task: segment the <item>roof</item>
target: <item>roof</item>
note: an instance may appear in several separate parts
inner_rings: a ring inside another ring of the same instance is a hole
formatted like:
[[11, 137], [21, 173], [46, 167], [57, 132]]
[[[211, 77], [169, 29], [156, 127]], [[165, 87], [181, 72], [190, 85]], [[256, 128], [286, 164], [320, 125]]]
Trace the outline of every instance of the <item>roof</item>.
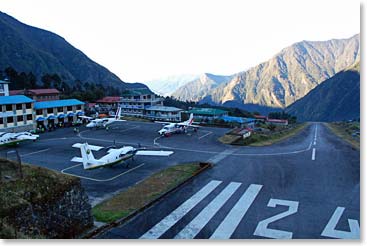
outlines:
[[60, 93], [61, 92], [56, 89], [29, 89], [27, 90], [10, 90], [9, 93], [11, 95], [17, 95], [32, 94], [37, 95], [60, 94]]
[[24, 95], [24, 90], [10, 90], [9, 93], [9, 95]]
[[269, 119], [266, 121], [271, 122], [285, 123], [289, 121], [288, 120], [280, 119]]
[[153, 95], [154, 93], [148, 89], [146, 88], [142, 88], [140, 89], [136, 89], [126, 90], [122, 92], [122, 96], [133, 96], [148, 95], [146, 94], [150, 95]]
[[101, 99], [96, 101], [98, 103], [109, 103], [120, 102], [121, 100], [121, 98], [116, 96], [109, 96], [105, 97]]
[[35, 109], [54, 108], [56, 107], [71, 106], [78, 105], [82, 105], [85, 103], [75, 99], [66, 99], [64, 100], [58, 100], [50, 101], [36, 102], [34, 106]]
[[23, 95], [15, 95], [11, 96], [0, 96], [0, 105], [12, 104], [29, 103], [34, 102], [34, 100], [30, 99], [30, 98]]
[[195, 108], [190, 110], [187, 112], [199, 115], [220, 115], [225, 114], [228, 112], [220, 109], [210, 108]]
[[0, 80], [0, 84], [9, 84], [11, 82], [4, 80]]
[[149, 106], [151, 107], [147, 107], [146, 110], [157, 111], [170, 112], [174, 112], [183, 111], [183, 109], [178, 108], [174, 107], [162, 106]]
[[59, 93], [61, 92], [56, 89], [50, 88], [52, 89], [30, 89], [25, 91], [30, 92], [36, 95], [49, 94], [61, 94]]
[[253, 116], [257, 119], [266, 119], [267, 117], [268, 116], [259, 115], [255, 115]]
[[221, 116], [220, 119], [222, 119], [227, 122], [231, 122], [244, 123], [250, 123], [255, 121], [255, 119], [251, 118], [234, 117], [232, 116]]

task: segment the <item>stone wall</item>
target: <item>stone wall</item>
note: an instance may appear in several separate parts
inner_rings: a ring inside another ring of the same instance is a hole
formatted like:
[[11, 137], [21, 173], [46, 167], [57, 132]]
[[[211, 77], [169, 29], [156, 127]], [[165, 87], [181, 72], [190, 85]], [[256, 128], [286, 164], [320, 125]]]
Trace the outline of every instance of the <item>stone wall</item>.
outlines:
[[93, 226], [93, 218], [91, 212], [91, 206], [89, 203], [88, 198], [84, 190], [81, 186], [80, 181], [74, 185], [57, 199], [43, 203], [29, 203], [21, 208], [16, 210], [13, 214], [7, 216], [8, 224], [17, 229], [17, 232], [32, 238], [77, 238], [80, 234]]

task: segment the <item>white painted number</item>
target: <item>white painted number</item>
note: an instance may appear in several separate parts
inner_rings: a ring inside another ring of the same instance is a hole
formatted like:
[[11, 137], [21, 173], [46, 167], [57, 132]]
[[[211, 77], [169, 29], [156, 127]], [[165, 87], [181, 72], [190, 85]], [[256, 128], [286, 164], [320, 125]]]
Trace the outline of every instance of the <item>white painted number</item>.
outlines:
[[288, 210], [284, 212], [264, 220], [260, 221], [254, 233], [254, 235], [259, 236], [278, 239], [291, 239], [293, 235], [293, 233], [291, 232], [267, 228], [269, 224], [273, 222], [281, 219], [293, 214], [297, 212], [299, 202], [295, 201], [284, 200], [274, 199], [270, 199], [268, 205], [268, 207], [276, 207], [277, 205], [288, 206], [289, 208]]
[[324, 229], [321, 235], [327, 237], [342, 239], [359, 239], [360, 237], [360, 229], [359, 224], [357, 220], [349, 219], [348, 220], [350, 231], [345, 231], [337, 230], [335, 229], [345, 209], [344, 207], [337, 207], [337, 208], [327, 224]]

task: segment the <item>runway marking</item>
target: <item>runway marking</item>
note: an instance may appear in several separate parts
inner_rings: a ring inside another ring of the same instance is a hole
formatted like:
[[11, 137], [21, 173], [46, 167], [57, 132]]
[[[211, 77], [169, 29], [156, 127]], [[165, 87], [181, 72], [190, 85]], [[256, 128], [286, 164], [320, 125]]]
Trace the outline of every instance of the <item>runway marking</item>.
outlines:
[[271, 217], [263, 220], [259, 222], [255, 230], [254, 235], [259, 236], [276, 239], [292, 239], [293, 233], [293, 232], [286, 231], [275, 229], [268, 228], [269, 224], [279, 220], [296, 213], [298, 210], [299, 202], [297, 201], [282, 200], [278, 199], [273, 199], [271, 198], [268, 203], [268, 207], [275, 207], [278, 205], [284, 206], [288, 206], [288, 210]]
[[218, 163], [229, 155], [233, 154], [235, 151], [235, 149], [227, 149], [223, 151], [212, 157], [208, 160], [206, 161], [213, 163], [213, 164], [217, 164]]
[[153, 144], [156, 145], [160, 145], [160, 144], [156, 142], [156, 141], [162, 137], [163, 136], [158, 136], [160, 137], [156, 137], [153, 141]]
[[45, 149], [33, 152], [21, 155], [19, 156], [22, 157], [27, 156], [35, 154], [44, 152], [50, 150], [50, 148], [46, 148], [48, 149]]
[[344, 207], [337, 207], [337, 208], [330, 219], [328, 223], [325, 227], [321, 235], [327, 237], [342, 239], [360, 239], [360, 229], [359, 225], [358, 220], [350, 219], [348, 219], [348, 222], [350, 231], [345, 231], [337, 230], [335, 229], [345, 209]]
[[315, 140], [317, 137], [317, 133], [318, 125], [316, 123], [315, 132]]
[[66, 172], [65, 171], [82, 165], [83, 164], [78, 164], [61, 170], [61, 173], [63, 173], [71, 176], [78, 177], [80, 178], [89, 180], [99, 182], [106, 182], [111, 181], [134, 170], [146, 164], [144, 163], [143, 163], [139, 165], [126, 171], [119, 174], [111, 178], [102, 180], [100, 179], [96, 179], [84, 176], [82, 176]]
[[316, 149], [314, 148], [313, 147], [312, 154], [312, 160], [315, 160]]
[[314, 140], [313, 145], [316, 145], [316, 140]]
[[228, 214], [215, 231], [211, 236], [210, 239], [229, 239], [247, 212], [249, 208], [252, 204], [260, 191], [263, 185], [251, 184], [244, 193]]
[[216, 198], [209, 203], [201, 212], [174, 237], [176, 239], [193, 239], [204, 227], [209, 221], [220, 209], [235, 192], [239, 188], [241, 184], [236, 182], [231, 182], [220, 194], [216, 196]]
[[211, 193], [218, 185], [222, 183], [222, 181], [213, 180], [206, 185], [172, 212], [163, 219], [144, 234], [139, 238], [144, 239], [156, 239], [163, 235], [166, 231], [174, 225], [190, 211], [201, 201]]
[[214, 132], [208, 132], [208, 133], [198, 138], [199, 139], [201, 139], [213, 133]]

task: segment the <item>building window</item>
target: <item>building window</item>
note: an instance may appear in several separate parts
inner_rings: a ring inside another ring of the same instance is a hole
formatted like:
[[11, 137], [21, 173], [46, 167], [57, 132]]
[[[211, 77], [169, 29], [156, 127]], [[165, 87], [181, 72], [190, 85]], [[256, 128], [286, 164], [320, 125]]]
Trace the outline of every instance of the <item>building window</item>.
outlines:
[[23, 115], [19, 115], [18, 117], [17, 115], [17, 122], [23, 122]]
[[26, 118], [27, 120], [28, 121], [32, 120], [32, 116], [33, 115], [29, 114], [25, 117], [28, 117]]
[[48, 108], [47, 111], [48, 115], [49, 114], [53, 113], [53, 108]]
[[32, 104], [30, 103], [26, 103], [26, 109], [31, 109], [32, 108]]
[[6, 105], [6, 111], [12, 111], [13, 109], [12, 110], [12, 106], [13, 105], [10, 104]]
[[63, 107], [58, 107], [57, 110], [57, 112], [63, 112]]
[[43, 110], [42, 109], [38, 109], [37, 111], [36, 109], [36, 115], [42, 115], [43, 114]]
[[16, 110], [22, 110], [22, 104], [16, 104]]
[[7, 123], [13, 123], [14, 121], [13, 117], [7, 117]]
[[67, 106], [67, 111], [72, 111], [72, 106]]
[[2, 117], [0, 117], [0, 124], [4, 124], [4, 121]]

